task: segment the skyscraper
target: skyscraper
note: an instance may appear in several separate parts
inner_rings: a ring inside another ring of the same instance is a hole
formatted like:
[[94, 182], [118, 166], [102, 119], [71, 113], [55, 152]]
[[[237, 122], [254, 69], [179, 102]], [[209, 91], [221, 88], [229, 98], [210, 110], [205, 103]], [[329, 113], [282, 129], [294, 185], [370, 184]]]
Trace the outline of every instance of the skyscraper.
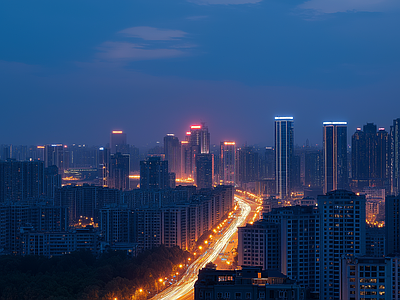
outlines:
[[391, 193], [394, 195], [398, 195], [400, 192], [400, 118], [393, 120], [393, 126], [390, 127], [390, 141], [391, 145], [390, 154], [390, 164], [391, 186]]
[[48, 167], [53, 165], [57, 166], [58, 170], [61, 175], [63, 174], [65, 170], [69, 168], [69, 154], [67, 149], [67, 145], [59, 144], [49, 144], [45, 146], [44, 156], [45, 166], [46, 167]]
[[220, 147], [220, 166], [219, 170], [220, 174], [220, 183], [226, 185], [231, 185], [235, 186], [236, 162], [236, 156], [235, 158], [236, 150], [236, 146], [235, 142], [229, 141], [224, 141], [226, 142], [221, 142]]
[[210, 134], [208, 131], [208, 127], [204, 125], [206, 124], [204, 123], [200, 124], [202, 125], [191, 125], [190, 132], [191, 132], [190, 137], [190, 143], [192, 147], [198, 147], [198, 152], [202, 154], [206, 154], [210, 153]]
[[168, 162], [169, 172], [171, 173], [175, 173], [176, 178], [181, 178], [181, 145], [178, 138], [173, 135], [175, 134], [167, 134], [164, 138], [164, 150], [165, 158]]
[[323, 140], [324, 162], [324, 193], [334, 190], [341, 189], [348, 189], [348, 177], [347, 154], [347, 122], [323, 122]]
[[110, 154], [114, 154], [118, 152], [125, 154], [129, 153], [129, 147], [127, 144], [127, 140], [126, 133], [125, 133], [121, 130], [113, 130], [110, 135]]
[[365, 186], [376, 186], [383, 187], [387, 178], [388, 172], [386, 171], [387, 167], [388, 149], [388, 134], [383, 127], [377, 131], [377, 126], [372, 123], [368, 123], [364, 125], [362, 130], [358, 127], [352, 138], [352, 150], [351, 154], [352, 160], [352, 181], [355, 186], [361, 188]]
[[276, 192], [281, 200], [289, 195], [291, 191], [290, 177], [292, 160], [293, 156], [294, 144], [294, 124], [293, 117], [275, 117], [275, 152], [276, 158], [275, 160]]
[[109, 187], [121, 190], [130, 190], [129, 175], [129, 154], [123, 154], [119, 153], [111, 154], [110, 159], [110, 163], [108, 184]]

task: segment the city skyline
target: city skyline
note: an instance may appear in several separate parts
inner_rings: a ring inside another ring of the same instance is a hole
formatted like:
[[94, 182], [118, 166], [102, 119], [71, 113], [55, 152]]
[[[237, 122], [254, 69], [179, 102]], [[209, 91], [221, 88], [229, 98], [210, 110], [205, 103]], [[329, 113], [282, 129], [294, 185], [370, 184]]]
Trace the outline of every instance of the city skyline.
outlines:
[[390, 0], [362, 4], [358, 1], [351, 0], [346, 2], [311, 0], [293, 0], [283, 4], [278, 1], [254, 0], [202, 0], [146, 1], [140, 0], [134, 2], [124, 1], [114, 5], [73, 2], [37, 6], [25, 0], [19, 5], [11, 2], [0, 4], [0, 26], [5, 29], [0, 34], [5, 46], [0, 49], [0, 73], [3, 110], [7, 112], [0, 121], [0, 126], [7, 129], [2, 132], [2, 143], [21, 144], [42, 144], [55, 142], [99, 144], [105, 141], [110, 130], [121, 129], [129, 134], [128, 143], [140, 146], [161, 139], [166, 134], [165, 129], [180, 136], [181, 128], [204, 120], [213, 131], [212, 142], [217, 144], [223, 140], [235, 140], [240, 144], [273, 143], [273, 117], [277, 115], [292, 115], [296, 121], [296, 143], [302, 145], [308, 137], [311, 144], [322, 143], [322, 131], [319, 126], [323, 121], [335, 120], [348, 122], [349, 132], [369, 121], [387, 129], [400, 109], [398, 81], [400, 77], [399, 68], [399, 5]]

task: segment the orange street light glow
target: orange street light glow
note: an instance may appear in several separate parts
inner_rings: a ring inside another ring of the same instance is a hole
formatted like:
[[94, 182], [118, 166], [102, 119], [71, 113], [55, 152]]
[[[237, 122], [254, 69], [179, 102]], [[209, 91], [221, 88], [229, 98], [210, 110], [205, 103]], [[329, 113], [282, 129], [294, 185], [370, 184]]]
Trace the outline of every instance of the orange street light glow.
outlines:
[[181, 141], [181, 144], [188, 144], [188, 141]]
[[235, 142], [224, 142], [224, 145], [235, 145]]
[[37, 149], [44, 149], [46, 147], [44, 146], [37, 146]]
[[114, 134], [121, 134], [124, 132], [119, 130], [115, 130], [111, 132]]

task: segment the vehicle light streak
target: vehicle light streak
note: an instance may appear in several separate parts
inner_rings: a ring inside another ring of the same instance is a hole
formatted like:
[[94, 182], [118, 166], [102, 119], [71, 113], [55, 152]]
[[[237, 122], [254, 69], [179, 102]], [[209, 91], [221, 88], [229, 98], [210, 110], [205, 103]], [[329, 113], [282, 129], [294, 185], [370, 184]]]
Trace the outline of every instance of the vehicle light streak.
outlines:
[[216, 239], [212, 243], [208, 249], [194, 262], [190, 265], [183, 276], [180, 281], [153, 297], [152, 300], [171, 299], [171, 300], [185, 298], [193, 291], [195, 281], [197, 280], [198, 271], [206, 266], [206, 264], [215, 260], [219, 254], [226, 246], [239, 227], [244, 225], [245, 221], [251, 210], [250, 206], [238, 197], [234, 197], [240, 209], [236, 213], [236, 217], [231, 222], [228, 228], [227, 228], [220, 233], [220, 236], [214, 235]]

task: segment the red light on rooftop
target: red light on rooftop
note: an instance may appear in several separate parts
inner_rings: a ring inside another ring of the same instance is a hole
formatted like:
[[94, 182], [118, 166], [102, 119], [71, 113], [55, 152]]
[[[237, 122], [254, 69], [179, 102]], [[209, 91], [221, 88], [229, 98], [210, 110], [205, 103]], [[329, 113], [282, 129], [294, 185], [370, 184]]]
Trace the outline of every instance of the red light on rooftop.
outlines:
[[187, 130], [186, 135], [191, 135], [191, 133], [192, 132], [188, 131]]
[[382, 127], [377, 130], [381, 131], [384, 131], [386, 129]]
[[121, 134], [124, 132], [119, 130], [115, 130], [111, 132], [114, 134]]
[[191, 125], [191, 129], [200, 129], [203, 127], [200, 125]]
[[235, 145], [235, 142], [224, 142], [224, 145]]

